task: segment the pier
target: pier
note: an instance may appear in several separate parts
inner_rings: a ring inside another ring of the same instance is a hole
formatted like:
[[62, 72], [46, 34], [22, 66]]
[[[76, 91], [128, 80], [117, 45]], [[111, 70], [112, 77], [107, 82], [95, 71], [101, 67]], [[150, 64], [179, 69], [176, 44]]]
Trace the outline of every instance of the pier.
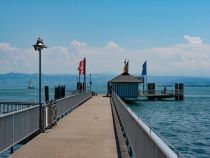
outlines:
[[117, 157], [117, 152], [116, 148], [114, 132], [113, 128], [111, 108], [109, 98], [102, 97], [102, 95], [96, 96], [87, 101], [68, 115], [59, 121], [56, 126], [51, 129], [46, 131], [35, 138], [13, 154], [12, 153], [11, 158], [25, 158], [32, 157], [30, 158], [45, 157], [57, 158], [64, 157], [68, 158], [71, 157], [92, 157], [90, 158], [99, 157], [108, 157], [113, 158]]
[[[10, 149], [12, 154], [10, 156], [11, 158], [46, 157], [50, 157], [54, 158], [61, 157], [67, 158], [68, 157], [90, 157], [127, 158], [135, 156], [135, 157], [158, 158], [172, 158], [183, 157], [176, 150], [169, 146], [147, 125], [134, 113], [129, 109], [127, 104], [113, 91], [112, 97], [94, 96], [89, 92], [84, 92], [57, 100], [42, 107], [41, 121], [42, 125], [39, 125], [39, 106], [35, 105], [21, 110], [5, 114], [0, 116], [0, 152]], [[12, 150], [14, 145], [23, 142], [27, 142], [21, 148], [16, 151]]]

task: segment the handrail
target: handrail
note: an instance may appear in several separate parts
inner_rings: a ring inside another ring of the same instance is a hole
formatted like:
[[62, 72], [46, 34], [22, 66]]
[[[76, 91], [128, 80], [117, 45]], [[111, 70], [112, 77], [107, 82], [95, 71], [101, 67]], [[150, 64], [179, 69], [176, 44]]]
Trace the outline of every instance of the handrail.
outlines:
[[145, 124], [159, 137], [163, 140], [164, 143], [165, 141], [166, 145], [168, 145], [178, 156], [179, 154], [179, 158], [184, 158], [184, 155], [179, 151], [170, 143], [160, 134], [151, 126], [150, 127], [150, 123], [149, 123], [144, 119], [137, 113], [133, 110], [132, 110], [129, 108], [134, 114], [135, 115], [139, 118], [137, 119], [143, 120], [141, 121], [145, 123], [143, 124]]
[[0, 104], [15, 105], [30, 105], [39, 104], [35, 102], [24, 102], [16, 101], [18, 102], [8, 101], [0, 101]]
[[53, 102], [50, 102], [44, 106], [45, 111], [44, 114], [44, 125], [43, 123], [44, 128], [47, 128], [52, 126], [52, 124], [56, 124], [57, 119], [61, 118], [62, 117], [74, 109], [87, 100], [92, 97], [92, 93], [90, 92], [83, 92], [85, 93], [80, 93], [69, 96], [68, 96], [64, 98], [59, 99]]
[[56, 100], [57, 116], [58, 118], [63, 116], [64, 115], [69, 111], [70, 111], [78, 106], [85, 101], [92, 97], [92, 93], [90, 92], [85, 92], [81, 93], [73, 95], [57, 100]]
[[148, 126], [133, 112], [127, 106], [117, 95], [114, 91], [112, 95], [113, 102], [114, 100], [115, 107], [128, 137], [129, 142], [136, 157], [160, 157], [158, 156], [176, 158], [181, 156], [184, 157], [180, 154], [177, 154], [170, 148], [169, 147], [166, 142], [165, 142]]
[[31, 106], [37, 105], [39, 103], [31, 102], [17, 102], [5, 101], [1, 101], [0, 104], [0, 115], [7, 113], [9, 113], [20, 110], [27, 108]]
[[27, 111], [31, 109], [33, 109], [39, 107], [39, 105], [35, 105], [33, 106], [19, 110], [7, 113], [0, 115], [0, 118], [6, 117], [12, 115], [17, 114], [22, 112]]
[[[39, 114], [40, 116], [39, 110], [40, 106], [39, 105], [35, 105], [16, 111], [14, 111], [0, 115], [0, 152], [1, 152], [13, 146], [19, 142], [33, 134], [33, 133], [43, 129], [41, 128], [46, 128], [52, 125], [59, 118], [66, 114], [81, 104], [85, 101], [92, 97], [92, 93], [90, 92], [86, 92], [74, 95], [57, 100], [46, 105], [41, 106], [42, 111], [41, 116], [42, 116], [41, 125], [39, 123]], [[9, 103], [13, 103], [15, 102], [11, 102]]]
[[1, 152], [11, 147], [29, 136], [39, 130], [39, 105], [37, 105], [28, 108], [1, 115], [0, 118], [0, 152]]

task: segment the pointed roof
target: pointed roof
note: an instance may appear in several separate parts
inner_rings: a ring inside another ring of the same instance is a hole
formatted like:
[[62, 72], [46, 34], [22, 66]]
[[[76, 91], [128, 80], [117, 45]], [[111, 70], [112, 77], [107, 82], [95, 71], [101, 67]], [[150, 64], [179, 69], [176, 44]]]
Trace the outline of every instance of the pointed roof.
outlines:
[[111, 83], [143, 83], [142, 79], [141, 79], [137, 77], [135, 77], [131, 75], [126, 72], [125, 72], [121, 74], [109, 81]]

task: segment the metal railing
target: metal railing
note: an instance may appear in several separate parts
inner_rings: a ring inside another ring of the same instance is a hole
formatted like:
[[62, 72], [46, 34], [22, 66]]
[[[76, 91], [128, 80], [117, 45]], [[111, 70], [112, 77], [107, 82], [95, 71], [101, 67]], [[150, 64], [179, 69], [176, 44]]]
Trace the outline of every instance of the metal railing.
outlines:
[[85, 92], [83, 93], [82, 93], [74, 95], [64, 98], [60, 99], [56, 101], [57, 114], [57, 118], [59, 118], [63, 115], [64, 115], [68, 112], [75, 108], [87, 100], [92, 97], [92, 93], [90, 92]]
[[43, 113], [44, 117], [42, 118], [44, 118], [42, 122], [43, 122], [43, 128], [45, 128], [43, 129], [50, 128], [54, 125], [57, 124], [57, 110], [56, 103], [52, 101], [50, 102], [43, 107], [44, 115]]
[[0, 102], [0, 115], [3, 114], [9, 113], [15, 111], [21, 110], [35, 105], [38, 103], [28, 102], [8, 102], [4, 101], [6, 102]]
[[137, 116], [133, 113], [121, 99], [113, 92], [112, 95], [112, 99], [120, 120], [125, 131], [130, 145], [131, 145], [132, 150], [134, 153], [135, 157], [140, 158], [145, 158], [143, 157], [150, 158], [175, 158], [179, 157], [163, 140], [149, 127]]
[[14, 146], [14, 145], [28, 137], [35, 132], [41, 130], [42, 132], [46, 128], [50, 126], [54, 123], [56, 123], [57, 119], [61, 117], [77, 107], [78, 106], [93, 96], [91, 92], [84, 92], [86, 93], [82, 93], [74, 95], [61, 99], [57, 100], [46, 105], [41, 108], [42, 109], [41, 126], [39, 123], [39, 110], [40, 106], [39, 105], [35, 105], [24, 103], [26, 104], [16, 104], [18, 108], [16, 108], [17, 111], [12, 112], [8, 109], [13, 109], [15, 108], [12, 108], [14, 102], [10, 102], [10, 104], [6, 104], [12, 107], [6, 108], [6, 105], [4, 108], [5, 102], [1, 104], [0, 105], [3, 105], [2, 109], [7, 109], [7, 113], [0, 115], [0, 152], [1, 152], [9, 148]]
[[0, 116], [0, 152], [9, 148], [26, 138], [30, 135], [39, 130], [39, 105], [35, 105], [28, 108], [13, 112], [6, 114]]
[[158, 134], [157, 130], [156, 130], [152, 127], [151, 127], [149, 122], [148, 122], [144, 119], [142, 117], [141, 118], [139, 114], [132, 110], [132, 112], [139, 118], [137, 119], [141, 119], [144, 124], [146, 124], [158, 137], [162, 140], [164, 141], [162, 142], [165, 142], [167, 146], [175, 152], [179, 158], [184, 158], [184, 155], [177, 150], [173, 145], [162, 136], [159, 134]]

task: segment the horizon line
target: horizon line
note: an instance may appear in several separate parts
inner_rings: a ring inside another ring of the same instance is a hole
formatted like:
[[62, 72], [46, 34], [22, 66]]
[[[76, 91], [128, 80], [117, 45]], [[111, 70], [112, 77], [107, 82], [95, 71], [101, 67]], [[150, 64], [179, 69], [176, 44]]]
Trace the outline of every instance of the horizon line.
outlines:
[[[210, 76], [204, 76], [188, 75], [189, 76], [185, 75], [159, 75], [155, 74], [153, 75], [148, 75], [146, 76], [155, 77], [186, 77], [201, 78], [210, 78]], [[16, 74], [31, 75], [38, 75], [38, 73], [31, 73], [15, 72], [9, 72], [7, 73], [0, 73], [0, 75]], [[42, 73], [42, 75], [75, 75], [75, 76], [79, 74], [71, 73], [73, 74], [68, 73], [70, 74], [66, 73]], [[118, 75], [122, 73], [116, 74], [118, 73], [92, 73], [90, 74], [93, 75]], [[131, 74], [131, 75], [138, 76], [138, 74], [134, 73], [135, 74]], [[88, 73], [87, 75], [86, 73], [87, 76], [91, 73]]]

